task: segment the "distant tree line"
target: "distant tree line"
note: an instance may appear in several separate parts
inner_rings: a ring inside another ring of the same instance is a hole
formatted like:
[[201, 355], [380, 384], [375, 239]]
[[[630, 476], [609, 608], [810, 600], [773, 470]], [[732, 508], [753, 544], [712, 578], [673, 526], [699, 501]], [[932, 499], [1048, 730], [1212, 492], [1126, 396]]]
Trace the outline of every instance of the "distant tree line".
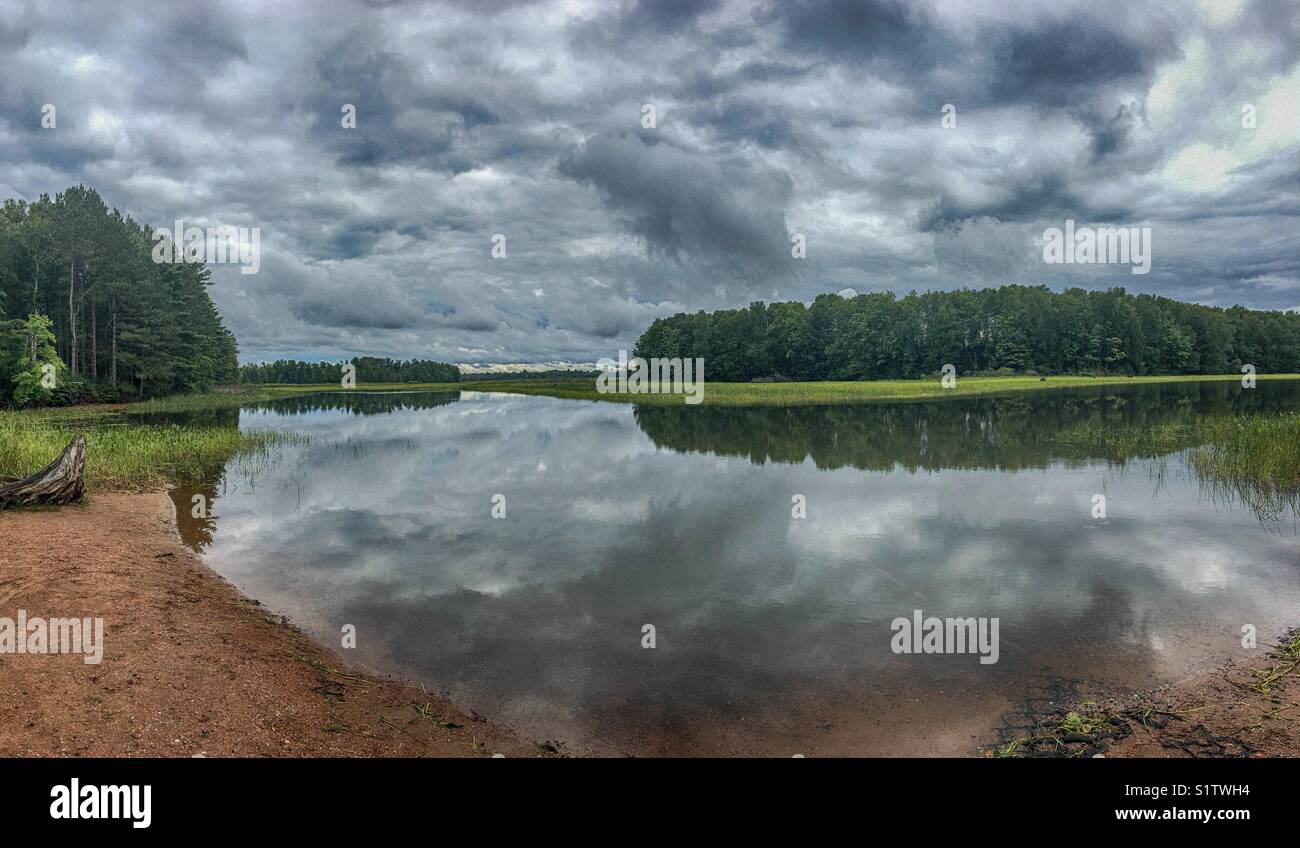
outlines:
[[319, 362], [312, 363], [296, 360], [278, 360], [274, 362], [242, 365], [239, 369], [240, 380], [245, 383], [264, 384], [338, 384], [342, 378], [344, 365], [349, 362], [356, 367], [355, 377], [358, 383], [454, 383], [460, 381], [460, 371], [456, 365], [427, 360], [412, 360], [406, 361], [375, 357], [355, 357], [350, 360], [335, 363]]
[[708, 379], [723, 381], [780, 380], [861, 380], [920, 377], [938, 374], [945, 364], [954, 364], [959, 373], [1191, 374], [1234, 373], [1250, 363], [1261, 373], [1300, 372], [1300, 312], [1253, 311], [1240, 307], [1212, 308], [1145, 294], [1133, 296], [1120, 287], [1101, 292], [1072, 288], [1058, 293], [1042, 287], [1011, 285], [995, 289], [911, 293], [899, 299], [891, 292], [842, 297], [836, 294], [819, 295], [812, 304], [754, 302], [749, 308], [680, 314], [655, 320], [636, 342], [635, 355], [643, 357], [704, 357]]
[[95, 190], [76, 185], [51, 198], [46, 194], [34, 201], [6, 200], [0, 210], [0, 404], [28, 406], [143, 397], [203, 390], [215, 383], [232, 381], [236, 376], [237, 346], [209, 295], [210, 275], [205, 265], [194, 263], [157, 264], [152, 260], [153, 230], [108, 207]]

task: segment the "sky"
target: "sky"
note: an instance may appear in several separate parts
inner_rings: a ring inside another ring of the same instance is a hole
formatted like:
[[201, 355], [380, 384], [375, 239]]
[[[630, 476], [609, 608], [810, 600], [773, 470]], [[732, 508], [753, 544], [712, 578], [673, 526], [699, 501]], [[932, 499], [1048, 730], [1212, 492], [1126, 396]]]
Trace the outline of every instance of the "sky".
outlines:
[[[1300, 3], [1290, 0], [895, 2], [872, 0], [545, 2], [115, 2], [0, 0], [0, 197], [32, 199], [81, 182], [144, 224], [259, 228], [259, 272], [214, 264], [212, 293], [247, 362], [284, 358], [334, 361], [354, 355], [430, 358], [481, 367], [510, 364], [590, 364], [630, 347], [654, 317], [836, 292], [925, 291], [1010, 284], [1127, 288], [1210, 305], [1300, 309]], [[1152, 263], [1146, 275], [1119, 264], [1046, 264], [1043, 232], [1069, 220], [1080, 226], [1150, 227]], [[56, 106], [56, 127], [42, 127], [44, 105]], [[355, 107], [355, 127], [344, 127], [347, 104]]]

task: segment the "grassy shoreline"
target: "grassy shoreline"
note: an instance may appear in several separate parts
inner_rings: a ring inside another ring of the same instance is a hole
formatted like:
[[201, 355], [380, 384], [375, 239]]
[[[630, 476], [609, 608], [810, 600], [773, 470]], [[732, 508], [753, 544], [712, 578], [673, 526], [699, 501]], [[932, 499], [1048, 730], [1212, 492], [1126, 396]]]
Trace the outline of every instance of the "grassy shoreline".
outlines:
[[[242, 385], [202, 394], [171, 397], [129, 404], [76, 406], [0, 413], [0, 476], [25, 476], [44, 466], [80, 431], [88, 437], [87, 485], [91, 490], [142, 489], [211, 475], [236, 454], [265, 455], [288, 434], [242, 432], [232, 427], [126, 423], [122, 413], [181, 413], [220, 409], [321, 392], [346, 391], [334, 385]], [[703, 406], [791, 406], [902, 402], [1087, 387], [1207, 381], [1240, 381], [1239, 375], [1206, 376], [1096, 377], [960, 377], [954, 389], [944, 389], [937, 379], [901, 381], [789, 383], [707, 383]], [[1167, 452], [1199, 444], [1196, 469], [1210, 479], [1273, 485], [1283, 490], [1295, 490], [1300, 466], [1294, 447], [1296, 415], [1278, 423], [1257, 422], [1249, 427], [1206, 427], [1204, 432], [1124, 433], [1075, 433], [1077, 443], [1134, 451]], [[593, 380], [473, 381], [435, 384], [367, 384], [347, 392], [475, 391], [535, 395], [577, 400], [666, 405], [683, 405], [683, 395], [598, 393]], [[1300, 375], [1259, 375], [1260, 380], [1300, 379]]]
[[159, 488], [165, 484], [203, 479], [220, 472], [230, 458], [241, 455], [265, 458], [276, 444], [295, 437], [273, 432], [247, 433], [231, 427], [193, 427], [145, 425], [83, 427], [64, 419], [34, 416], [24, 413], [0, 412], [0, 477], [21, 477], [34, 473], [52, 461], [75, 435], [85, 434], [87, 442], [85, 480], [88, 491], [141, 491]]
[[[732, 406], [769, 406], [827, 405], [916, 400], [1134, 384], [1241, 381], [1240, 374], [1122, 377], [1055, 376], [1044, 379], [1036, 376], [958, 378], [955, 389], [943, 389], [938, 379], [871, 381], [838, 381], [771, 383], [706, 383], [701, 405]], [[177, 396], [128, 404], [49, 408], [27, 414], [55, 417], [106, 414], [121, 412], [178, 412], [217, 408], [263, 402], [289, 396], [321, 392], [474, 391], [546, 396], [565, 399], [644, 404], [686, 405], [681, 394], [598, 393], [592, 379], [526, 380], [463, 381], [458, 383], [373, 383], [346, 390], [334, 384], [303, 385], [273, 384], [226, 387], [206, 394]], [[1257, 380], [1300, 380], [1300, 374], [1261, 374]]]
[[[768, 406], [829, 405], [950, 398], [1099, 386], [1210, 381], [1240, 381], [1240, 375], [1112, 377], [1061, 376], [1042, 378], [1035, 376], [958, 378], [953, 389], [945, 389], [938, 379], [871, 381], [760, 383], [705, 383], [701, 405], [716, 406]], [[496, 391], [583, 400], [673, 405], [686, 405], [681, 394], [602, 394], [596, 391], [594, 381], [537, 381], [540, 385], [532, 385], [527, 381], [503, 381], [506, 385], [490, 383], [461, 383], [461, 390]], [[1300, 379], [1300, 374], [1260, 375], [1259, 379]]]

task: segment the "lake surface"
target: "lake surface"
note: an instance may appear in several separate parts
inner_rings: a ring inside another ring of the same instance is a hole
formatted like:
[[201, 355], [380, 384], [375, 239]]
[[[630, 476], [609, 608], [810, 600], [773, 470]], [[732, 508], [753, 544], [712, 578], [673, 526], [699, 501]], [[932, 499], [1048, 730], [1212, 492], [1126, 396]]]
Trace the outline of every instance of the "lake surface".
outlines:
[[[1140, 457], [1123, 464], [1053, 440], [1061, 428], [1085, 421], [1154, 424], [1203, 414], [1300, 408], [1300, 382], [1262, 382], [1252, 391], [1224, 382], [1124, 386], [914, 403], [759, 409], [650, 407], [485, 393], [320, 394], [207, 415], [249, 429], [274, 428], [307, 435], [263, 467], [234, 464], [219, 482], [174, 491], [183, 538], [239, 588], [336, 648], [344, 624], [356, 625], [357, 649], [342, 652], [361, 666], [416, 681], [525, 734], [583, 754], [970, 755], [1029, 701], [1141, 689], [1172, 682], [1242, 655], [1241, 627], [1255, 625], [1262, 646], [1300, 618], [1300, 542], [1294, 515], [1266, 515], [1207, 490], [1173, 456], [1160, 466]], [[894, 654], [890, 622], [920, 609], [925, 616], [998, 617], [1000, 659], [983, 666], [976, 655]], [[197, 491], [213, 499], [213, 518], [190, 519], [190, 499]], [[1092, 517], [1096, 494], [1106, 497], [1106, 518]], [[806, 518], [791, 516], [796, 494], [806, 500]], [[643, 648], [643, 626], [655, 627], [655, 648]], [[505, 517], [492, 517], [495, 495], [504, 496]]]

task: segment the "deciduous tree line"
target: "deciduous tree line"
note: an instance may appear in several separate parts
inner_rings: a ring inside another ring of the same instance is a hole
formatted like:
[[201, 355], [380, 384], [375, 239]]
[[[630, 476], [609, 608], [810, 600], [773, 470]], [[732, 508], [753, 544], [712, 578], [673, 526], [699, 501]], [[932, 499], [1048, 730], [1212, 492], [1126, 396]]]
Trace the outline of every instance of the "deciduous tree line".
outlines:
[[721, 381], [780, 380], [862, 380], [923, 377], [938, 374], [945, 364], [953, 363], [961, 374], [1003, 372], [1141, 374], [1236, 374], [1243, 364], [1253, 364], [1261, 373], [1300, 372], [1300, 313], [1213, 308], [1145, 294], [1133, 295], [1120, 288], [1098, 291], [1010, 285], [995, 289], [911, 293], [900, 299], [890, 292], [845, 296], [822, 294], [809, 306], [796, 302], [766, 304], [759, 301], [744, 309], [679, 314], [654, 321], [637, 342], [634, 355], [645, 357], [704, 357], [709, 379]]

